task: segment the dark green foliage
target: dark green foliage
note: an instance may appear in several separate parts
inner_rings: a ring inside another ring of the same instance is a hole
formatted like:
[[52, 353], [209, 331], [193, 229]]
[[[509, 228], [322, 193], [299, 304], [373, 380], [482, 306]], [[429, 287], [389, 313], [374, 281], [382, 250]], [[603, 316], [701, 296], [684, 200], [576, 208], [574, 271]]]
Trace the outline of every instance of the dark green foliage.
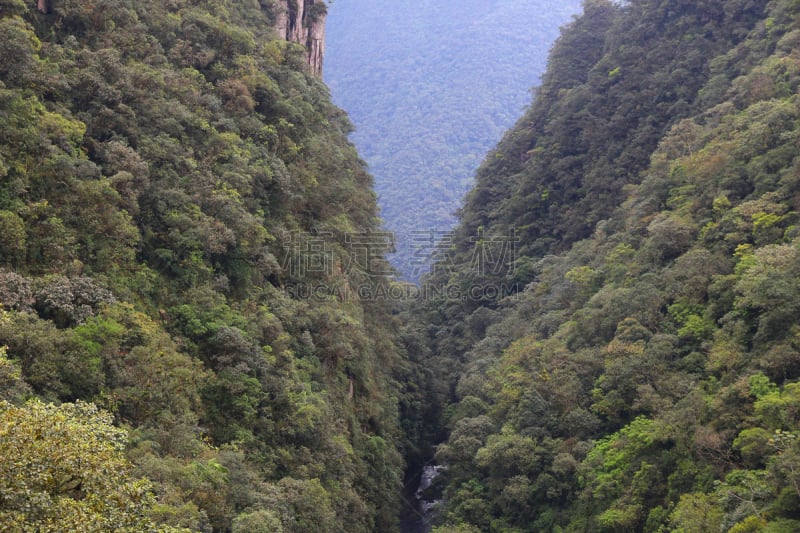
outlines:
[[[385, 279], [387, 241], [370, 241], [365, 264], [354, 239], [380, 235], [371, 180], [345, 137], [351, 126], [304, 67], [304, 50], [269, 38], [275, 4], [268, 2], [57, 2], [46, 16], [33, 5], [0, 1], [0, 50], [9, 56], [0, 69], [0, 391], [11, 431], [6, 453], [25, 438], [58, 453], [47, 419], [68, 416], [71, 444], [90, 434], [111, 447], [107, 459], [123, 469], [136, 505], [99, 513], [96, 531], [108, 530], [107, 520], [200, 531], [396, 531], [404, 450], [412, 473], [433, 455], [446, 466], [441, 531], [794, 531], [800, 521], [800, 250], [797, 139], [800, 124], [798, 2], [586, 1], [586, 15], [565, 29], [535, 103], [484, 164], [443, 268], [427, 280], [428, 300], [407, 308], [360, 296], [399, 287]], [[86, 499], [79, 482], [47, 475], [43, 519], [79, 520]], [[489, 270], [474, 269], [475, 248], [513, 242], [517, 247]], [[21, 495], [2, 509], [14, 523], [29, 527]], [[504, 291], [469, 293], [469, 289], [502, 285]], [[308, 286], [328, 291], [303, 297]], [[311, 246], [324, 255], [309, 263]], [[67, 406], [45, 406], [31, 396]]]
[[[138, 476], [151, 479], [158, 501], [152, 511], [160, 523], [202, 531], [391, 531], [396, 529], [402, 465], [393, 370], [400, 361], [393, 318], [382, 304], [360, 300], [358, 291], [308, 301], [289, 290], [302, 284], [373, 289], [387, 285], [386, 277], [354, 267], [350, 237], [380, 229], [371, 179], [345, 135], [352, 129], [344, 114], [330, 103], [326, 88], [308, 73], [302, 48], [272, 39], [277, 5], [272, 2], [63, 1], [53, 2], [49, 14], [40, 13], [35, 2], [0, 1], [0, 334], [3, 398], [22, 402], [32, 393], [52, 402], [91, 401], [114, 413], [117, 423], [130, 429], [129, 455]], [[318, 272], [301, 267], [294, 255], [313, 234], [323, 235], [328, 268]], [[373, 248], [370, 267], [378, 267], [385, 249]]]
[[[517, 283], [512, 298], [458, 301], [446, 298], [418, 305], [415, 315], [429, 321], [430, 354], [419, 358], [427, 367], [439, 369], [448, 396], [438, 427], [450, 434], [438, 448], [437, 459], [448, 466], [442, 531], [476, 527], [482, 531], [794, 531], [798, 521], [797, 441], [798, 335], [797, 131], [800, 124], [797, 22], [798, 2], [661, 2], [644, 0], [619, 4], [600, 1], [585, 2], [586, 15], [566, 28], [551, 57], [551, 65], [529, 111], [486, 160], [466, 204], [454, 245], [454, 267], [427, 280], [432, 288], [477, 284]], [[510, 228], [520, 232], [515, 264], [500, 272], [474, 272], [469, 262], [477, 236], [507, 235]]]
[[599, 221], [607, 217], [619, 203], [623, 185], [637, 182], [655, 147], [670, 125], [697, 110], [696, 97], [708, 75], [710, 60], [734, 44], [740, 26], [751, 27], [756, 17], [748, 10], [734, 10], [727, 14], [729, 2], [711, 2], [656, 6], [646, 2], [632, 2], [623, 9], [614, 8], [608, 1], [586, 3], [586, 14], [571, 26], [553, 50], [553, 62], [529, 111], [499, 145], [478, 173], [476, 188], [470, 193], [462, 213], [462, 231], [474, 233], [482, 226], [500, 233], [507, 227], [517, 227], [524, 242], [520, 254], [537, 256], [565, 249], [576, 240], [587, 237]]

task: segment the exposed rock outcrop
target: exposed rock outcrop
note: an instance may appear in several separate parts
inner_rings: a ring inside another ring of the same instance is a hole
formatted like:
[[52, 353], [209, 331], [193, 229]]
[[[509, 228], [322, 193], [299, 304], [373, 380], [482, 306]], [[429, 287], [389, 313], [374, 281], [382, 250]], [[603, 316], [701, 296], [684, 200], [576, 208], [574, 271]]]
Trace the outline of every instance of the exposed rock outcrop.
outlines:
[[308, 63], [314, 75], [321, 77], [322, 73], [325, 44], [325, 21], [327, 13], [327, 6], [324, 0], [279, 0], [276, 22], [276, 29], [280, 37], [292, 42], [298, 43], [306, 47]]

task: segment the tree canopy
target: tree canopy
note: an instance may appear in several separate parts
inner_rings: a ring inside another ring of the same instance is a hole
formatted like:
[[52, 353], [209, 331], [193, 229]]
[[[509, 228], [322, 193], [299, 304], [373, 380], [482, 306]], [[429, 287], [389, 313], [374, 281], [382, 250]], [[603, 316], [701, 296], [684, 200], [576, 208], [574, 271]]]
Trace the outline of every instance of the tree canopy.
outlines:
[[[584, 15], [565, 28], [552, 52], [548, 70], [528, 112], [488, 156], [467, 199], [447, 263], [425, 282], [438, 295], [472, 286], [506, 287], [489, 297], [455, 300], [444, 297], [416, 305], [412, 314], [424, 321], [429, 350], [411, 355], [444, 379], [431, 378], [427, 394], [440, 405], [416, 416], [429, 425], [419, 444], [441, 442], [435, 456], [447, 469], [440, 531], [792, 531], [800, 527], [800, 494], [797, 490], [798, 425], [793, 398], [800, 372], [797, 362], [797, 223], [798, 37], [796, 27], [798, 8], [795, 2], [645, 2], [585, 2]], [[515, 253], [497, 269], [479, 269], [473, 260], [478, 244], [507, 235], [517, 236]]]
[[[96, 521], [98, 530], [146, 531], [172, 527], [203, 531], [283, 531], [389, 531], [396, 528], [403, 466], [394, 374], [401, 360], [389, 307], [360, 295], [388, 285], [373, 182], [348, 139], [351, 123], [330, 101], [326, 87], [309, 71], [303, 47], [276, 38], [277, 1], [59, 1], [40, 11], [35, 2], [0, 1], [0, 346], [7, 346], [7, 358], [22, 380], [2, 391], [6, 419], [31, 418], [2, 444], [4, 457], [14, 457], [14, 440], [31, 439], [28, 452], [69, 462], [71, 470], [20, 480], [14, 491], [36, 490], [42, 507], [26, 512], [17, 495], [5, 510], [28, 525], [54, 519]], [[86, 455], [86, 474], [114, 467], [122, 478], [106, 472], [89, 480], [74, 462]], [[12, 483], [29, 466], [5, 462]], [[57, 418], [64, 431], [41, 438]], [[24, 403], [32, 396], [52, 404]], [[126, 496], [138, 510], [118, 503]]]

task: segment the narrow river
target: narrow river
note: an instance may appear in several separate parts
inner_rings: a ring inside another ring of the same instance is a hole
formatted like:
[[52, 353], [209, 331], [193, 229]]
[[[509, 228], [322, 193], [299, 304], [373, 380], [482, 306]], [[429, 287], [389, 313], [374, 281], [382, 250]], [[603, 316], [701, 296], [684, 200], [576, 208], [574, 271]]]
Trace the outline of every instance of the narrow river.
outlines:
[[401, 523], [401, 533], [429, 533], [432, 528], [432, 522], [436, 509], [435, 509], [440, 500], [432, 499], [433, 497], [429, 490], [432, 486], [435, 479], [440, 475], [444, 467], [433, 465], [425, 466], [421, 474], [418, 488], [413, 494], [412, 501], [409, 502], [409, 508]]

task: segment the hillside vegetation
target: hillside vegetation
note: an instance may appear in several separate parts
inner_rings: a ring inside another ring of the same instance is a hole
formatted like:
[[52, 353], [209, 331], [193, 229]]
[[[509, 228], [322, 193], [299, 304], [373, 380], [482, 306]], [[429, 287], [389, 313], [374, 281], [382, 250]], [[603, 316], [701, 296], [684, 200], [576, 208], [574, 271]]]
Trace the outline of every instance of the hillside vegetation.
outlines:
[[392, 370], [400, 357], [393, 341], [393, 320], [383, 307], [333, 289], [313, 301], [292, 297], [294, 287], [311, 283], [325, 287], [380, 286], [387, 281], [375, 272], [386, 246], [370, 241], [370, 265], [354, 260], [354, 237], [379, 229], [371, 180], [346, 137], [352, 127], [319, 81], [308, 74], [304, 49], [272, 38], [275, 4], [269, 1], [57, 1], [49, 14], [40, 13], [35, 2], [1, 0], [0, 15], [0, 347], [0, 519], [3, 531], [105, 531], [366, 532], [395, 530], [402, 470]]
[[[800, 18], [799, 0], [585, 0], [583, 14], [563, 29], [531, 106], [483, 162], [461, 212], [459, 226], [418, 292], [391, 281], [385, 256], [392, 240], [381, 228], [372, 180], [347, 137], [353, 128], [308, 68], [305, 48], [275, 39], [276, 1], [147, 0], [45, 1], [0, 0], [0, 527], [3, 531], [360, 533], [399, 531], [399, 511], [423, 465], [435, 461], [443, 474], [424, 497], [441, 498], [434, 533], [607, 532], [794, 532], [800, 530]], [[387, 302], [406, 292], [418, 295], [415, 301]]]
[[397, 235], [397, 252], [389, 257], [404, 279], [415, 280], [428, 271], [435, 243], [455, 226], [455, 213], [472, 184], [473, 174], [485, 155], [523, 111], [531, 90], [545, 69], [547, 52], [558, 34], [558, 28], [579, 11], [580, 1], [487, 0], [378, 2], [367, 0], [339, 0], [332, 5], [328, 22], [328, 50], [324, 75], [336, 102], [348, 112], [357, 128], [351, 137], [375, 178], [383, 218], [387, 228]]
[[[486, 159], [464, 207], [454, 247], [427, 283], [441, 294], [476, 285], [505, 285], [507, 298], [440, 299], [418, 306], [410, 328], [427, 336], [415, 353], [429, 384], [424, 402], [435, 406], [418, 417], [421, 443], [444, 437], [435, 458], [447, 467], [440, 532], [503, 531], [671, 531], [796, 531], [800, 529], [800, 429], [798, 383], [800, 376], [800, 218], [798, 130], [800, 118], [800, 2], [634, 0], [623, 4], [589, 0], [584, 15], [566, 28], [551, 55], [549, 69], [529, 111]], [[474, 268], [475, 244], [508, 237], [518, 240], [513, 258], [492, 270]]]

